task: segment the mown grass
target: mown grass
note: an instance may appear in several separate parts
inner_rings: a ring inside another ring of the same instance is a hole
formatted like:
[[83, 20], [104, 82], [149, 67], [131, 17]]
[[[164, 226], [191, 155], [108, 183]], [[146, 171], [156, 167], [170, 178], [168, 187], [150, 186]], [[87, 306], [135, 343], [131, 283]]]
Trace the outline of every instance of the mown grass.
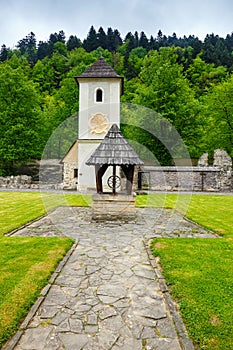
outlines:
[[220, 234], [224, 237], [233, 238], [233, 196], [218, 196], [220, 195], [212, 196], [203, 196], [193, 195], [186, 215], [188, 218], [202, 225], [202, 226], [212, 230]]
[[178, 303], [182, 317], [187, 327], [190, 336], [194, 342], [196, 349], [211, 350], [226, 350], [233, 349], [233, 318], [232, 314], [233, 306], [233, 266], [232, 262], [233, 250], [233, 217], [232, 213], [233, 203], [233, 196], [201, 195], [194, 195], [190, 198], [186, 195], [179, 195], [179, 201], [177, 195], [153, 195], [148, 198], [137, 197], [137, 205], [144, 206], [145, 202], [149, 199], [149, 206], [162, 206], [179, 209], [181, 212], [185, 206], [182, 204], [182, 200], [190, 202], [186, 212], [186, 216], [196, 222], [212, 230], [221, 234], [224, 238], [216, 239], [157, 239], [153, 240], [151, 247], [153, 254], [159, 257], [163, 272], [172, 294]]
[[233, 318], [232, 314], [233, 306], [233, 266], [232, 262], [233, 246], [233, 242], [225, 239], [155, 239], [152, 244], [152, 251], [155, 256], [159, 256], [164, 275], [168, 284], [171, 289], [171, 293], [178, 303], [182, 317], [187, 326], [188, 332], [195, 344], [196, 349], [215, 350], [228, 350], [233, 349]]
[[62, 258], [73, 243], [72, 239], [60, 238], [44, 238], [0, 237], [0, 346], [16, 332], [18, 327], [19, 323], [27, 313], [39, 294], [41, 289], [45, 286], [51, 274], [55, 269], [58, 263]]
[[90, 196], [71, 194], [64, 195], [60, 194], [45, 193], [33, 192], [0, 192], [0, 235], [2, 235], [12, 231], [33, 220], [45, 214], [49, 211], [59, 206], [86, 206], [90, 204], [91, 198]]
[[45, 286], [51, 274], [55, 269], [58, 263], [73, 244], [73, 240], [65, 238], [48, 238], [32, 237], [28, 238], [18, 237], [4, 237], [3, 235], [47, 213], [47, 211], [62, 205], [79, 206], [87, 206], [91, 200], [89, 196], [73, 195], [59, 195], [47, 193], [29, 192], [25, 193], [19, 192], [0, 192], [0, 294], [0, 346], [16, 332], [20, 322], [27, 313], [39, 294], [41, 289]]
[[[232, 316], [233, 302], [232, 292], [233, 288], [232, 258], [233, 246], [233, 218], [232, 214], [233, 196], [177, 195], [154, 194], [156, 195], [138, 196], [136, 200], [136, 206], [149, 206], [174, 208], [185, 214], [189, 218], [206, 227], [221, 234], [224, 238], [218, 239], [157, 239], [152, 242], [152, 249], [155, 255], [160, 257], [164, 275], [171, 289], [171, 293], [178, 302], [182, 316], [187, 326], [189, 334], [195, 343], [196, 349], [211, 350], [226, 350], [233, 349], [233, 320]], [[71, 240], [56, 238], [40, 238], [0, 237], [0, 345], [15, 332], [20, 321], [26, 314], [59, 261], [72, 244]], [[1, 192], [0, 197], [0, 234], [2, 235], [44, 214], [48, 211], [60, 205], [85, 206], [89, 205], [91, 201], [90, 196], [45, 194], [35, 193], [23, 193]]]

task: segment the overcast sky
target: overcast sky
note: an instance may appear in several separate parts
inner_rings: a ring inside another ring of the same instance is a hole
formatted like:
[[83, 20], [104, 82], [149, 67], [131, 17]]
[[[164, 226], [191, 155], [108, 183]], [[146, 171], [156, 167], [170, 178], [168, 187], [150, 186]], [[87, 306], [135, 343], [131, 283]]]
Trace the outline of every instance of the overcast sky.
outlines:
[[179, 36], [187, 36], [191, 34], [197, 36], [202, 39], [208, 34], [213, 33], [223, 37], [233, 32], [233, 0], [92, 0], [0, 0], [0, 45], [4, 44], [8, 47], [13, 48], [19, 40], [23, 39], [28, 33], [32, 32], [36, 35], [37, 41], [47, 41], [50, 34], [62, 30], [65, 32], [67, 40], [70, 35], [75, 35], [82, 40], [86, 37], [92, 24], [97, 31], [101, 25], [106, 32], [108, 27], [119, 30], [123, 39], [128, 32], [144, 31], [149, 38], [152, 34], [155, 38], [160, 28], [165, 35], [171, 35], [175, 32]]

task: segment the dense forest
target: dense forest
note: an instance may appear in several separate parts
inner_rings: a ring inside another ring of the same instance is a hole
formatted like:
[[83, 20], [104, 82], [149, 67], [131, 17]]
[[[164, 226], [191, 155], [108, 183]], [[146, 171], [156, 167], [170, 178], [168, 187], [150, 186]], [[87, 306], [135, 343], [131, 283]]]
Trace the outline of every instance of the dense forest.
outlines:
[[[18, 42], [14, 50], [2, 45], [0, 52], [0, 175], [13, 174], [15, 165], [20, 161], [27, 161], [33, 159], [40, 159], [46, 144], [55, 129], [69, 117], [78, 113], [78, 89], [74, 77], [82, 72], [102, 55], [118, 74], [124, 77], [124, 94], [121, 101], [144, 106], [155, 111], [172, 123], [181, 136], [188, 149], [191, 157], [196, 158], [205, 152], [212, 154], [214, 149], [223, 148], [233, 157], [233, 33], [223, 38], [213, 34], [207, 35], [203, 41], [194, 36], [178, 38], [175, 33], [171, 36], [165, 36], [161, 31], [154, 37], [147, 38], [144, 32], [129, 33], [123, 39], [117, 29], [108, 28], [106, 33], [101, 26], [98, 31], [92, 26], [86, 38], [82, 41], [74, 34], [67, 39], [63, 30], [50, 35], [48, 41], [37, 41], [33, 31]], [[144, 145], [153, 152], [162, 164], [168, 164], [171, 160], [163, 156], [164, 150], [156, 139], [148, 137], [144, 130], [122, 128], [126, 136]], [[70, 143], [60, 139], [61, 144], [56, 154], [48, 154], [47, 156], [62, 157]], [[74, 129], [74, 135], [69, 135], [74, 140], [76, 133]]]

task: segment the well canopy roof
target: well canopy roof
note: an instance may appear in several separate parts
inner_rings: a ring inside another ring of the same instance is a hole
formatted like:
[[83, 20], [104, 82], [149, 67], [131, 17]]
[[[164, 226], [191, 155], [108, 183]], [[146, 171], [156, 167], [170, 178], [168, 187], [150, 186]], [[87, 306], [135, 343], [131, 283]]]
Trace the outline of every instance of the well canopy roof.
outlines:
[[105, 137], [101, 143], [95, 151], [87, 161], [86, 164], [89, 165], [101, 165], [105, 164], [112, 165], [142, 165], [144, 164], [133, 149], [129, 144], [122, 134], [120, 130], [116, 124], [113, 124]]

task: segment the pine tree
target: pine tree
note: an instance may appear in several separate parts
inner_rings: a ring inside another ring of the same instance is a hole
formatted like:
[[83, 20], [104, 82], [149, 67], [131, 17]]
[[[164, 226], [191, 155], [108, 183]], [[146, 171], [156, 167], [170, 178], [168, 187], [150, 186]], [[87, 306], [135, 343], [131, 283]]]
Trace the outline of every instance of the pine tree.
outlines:
[[31, 32], [23, 39], [19, 41], [16, 47], [20, 49], [21, 54], [26, 56], [30, 64], [33, 65], [36, 63], [37, 59], [36, 39], [35, 34], [32, 32]]
[[139, 36], [137, 31], [135, 31], [134, 35], [135, 41], [135, 45], [136, 47], [140, 46], [139, 43]]
[[148, 40], [144, 32], [141, 32], [139, 42], [139, 46], [144, 47], [142, 48], [148, 49]]
[[88, 52], [90, 52], [97, 49], [99, 45], [98, 44], [98, 40], [96, 31], [94, 27], [92, 25], [91, 27], [88, 34], [87, 38], [83, 41], [83, 45], [84, 49]]
[[47, 56], [49, 56], [50, 52], [50, 48], [48, 42], [39, 41], [38, 47], [37, 54], [38, 59], [41, 60]]
[[66, 44], [68, 52], [69, 51], [70, 51], [76, 48], [78, 48], [82, 46], [81, 40], [77, 38], [76, 34], [75, 36], [71, 35], [68, 40]]
[[115, 51], [115, 36], [113, 31], [111, 27], [110, 26], [107, 30], [107, 49], [111, 52]]
[[107, 49], [107, 37], [105, 32], [102, 27], [100, 27], [97, 34], [98, 46], [102, 47], [103, 49]]
[[8, 57], [8, 51], [10, 50], [5, 47], [7, 46], [3, 44], [1, 48], [0, 55], [0, 61], [2, 62], [6, 61]]
[[114, 50], [116, 51], [119, 46], [123, 44], [121, 43], [123, 43], [119, 32], [116, 28], [114, 31]]
[[107, 31], [107, 49], [111, 52], [116, 52], [118, 48], [118, 47], [122, 45], [122, 40], [119, 31], [115, 29], [114, 32], [110, 26]]

